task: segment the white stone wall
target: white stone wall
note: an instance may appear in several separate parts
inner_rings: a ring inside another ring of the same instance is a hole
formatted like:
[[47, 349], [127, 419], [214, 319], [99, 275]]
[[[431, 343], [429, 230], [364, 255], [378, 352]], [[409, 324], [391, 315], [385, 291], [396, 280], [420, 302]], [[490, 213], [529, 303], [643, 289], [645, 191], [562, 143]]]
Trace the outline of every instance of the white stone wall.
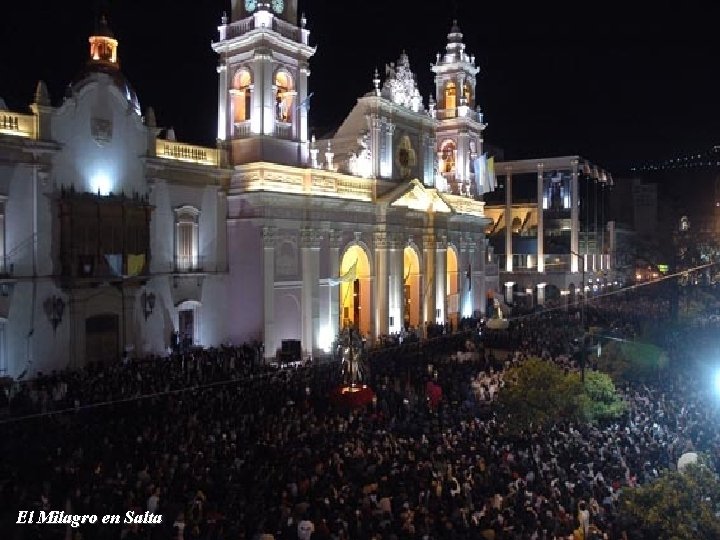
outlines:
[[78, 191], [82, 192], [121, 193], [128, 195], [146, 193], [146, 186], [143, 160], [139, 158], [147, 153], [147, 134], [141, 118], [130, 109], [126, 98], [108, 76], [103, 74], [93, 74], [77, 93], [54, 112], [51, 125], [51, 138], [62, 146], [54, 161], [52, 171], [52, 180], [56, 185], [68, 188], [72, 185]]

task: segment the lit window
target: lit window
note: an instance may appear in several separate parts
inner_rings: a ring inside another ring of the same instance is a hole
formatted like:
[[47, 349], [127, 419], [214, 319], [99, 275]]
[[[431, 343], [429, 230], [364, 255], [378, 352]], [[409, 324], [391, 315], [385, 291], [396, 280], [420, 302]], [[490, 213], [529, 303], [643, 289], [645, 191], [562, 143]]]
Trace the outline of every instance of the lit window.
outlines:
[[445, 98], [444, 109], [455, 109], [457, 105], [456, 100], [456, 87], [454, 82], [448, 82], [445, 87]]
[[198, 253], [199, 249], [199, 231], [198, 224], [200, 211], [195, 208], [190, 206], [183, 206], [175, 210], [175, 266], [177, 271], [185, 272], [199, 269]]
[[275, 77], [276, 94], [275, 98], [276, 104], [276, 119], [281, 122], [292, 122], [292, 117], [293, 103], [295, 94], [292, 77], [286, 72], [280, 70]]
[[243, 68], [237, 71], [233, 79], [232, 93], [233, 97], [233, 116], [235, 124], [250, 120], [251, 104], [251, 91], [252, 77], [248, 70]]

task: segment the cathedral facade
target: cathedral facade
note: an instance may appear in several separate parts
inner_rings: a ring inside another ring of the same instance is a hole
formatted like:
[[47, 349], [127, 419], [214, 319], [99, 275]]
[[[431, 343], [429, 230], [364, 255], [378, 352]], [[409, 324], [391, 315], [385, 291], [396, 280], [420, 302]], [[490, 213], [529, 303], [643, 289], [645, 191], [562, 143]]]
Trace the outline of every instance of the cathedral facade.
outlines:
[[213, 48], [218, 56], [218, 146], [211, 148], [178, 142], [172, 130], [158, 129], [151, 108], [142, 113], [137, 96], [119, 68], [117, 41], [103, 19], [89, 38], [90, 57], [83, 73], [70, 86], [62, 104], [53, 107], [44, 83], [40, 82], [29, 114], [0, 110], [0, 223], [3, 227], [0, 276], [0, 374], [12, 376], [134, 356], [163, 355], [178, 337], [200, 348], [254, 341], [263, 343], [265, 357], [274, 357], [283, 340], [299, 340], [304, 355], [326, 354], [342, 327], [354, 326], [370, 341], [406, 328], [451, 322], [484, 312], [487, 290], [498, 290], [497, 264], [488, 258], [483, 193], [483, 117], [475, 101], [477, 66], [465, 49], [458, 25], [451, 27], [445, 51], [435, 57], [436, 99], [422, 100], [407, 54], [378, 74], [332, 137], [321, 139], [309, 138], [308, 110], [311, 46], [304, 16], [298, 20], [296, 0], [233, 0], [230, 17], [223, 17]]

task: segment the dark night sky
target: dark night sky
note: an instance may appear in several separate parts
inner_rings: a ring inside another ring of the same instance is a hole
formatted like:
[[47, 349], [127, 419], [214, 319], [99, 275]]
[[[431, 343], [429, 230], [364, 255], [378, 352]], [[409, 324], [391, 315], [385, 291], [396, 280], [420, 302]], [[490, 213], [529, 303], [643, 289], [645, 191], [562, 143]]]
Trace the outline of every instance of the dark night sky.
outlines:
[[[469, 53], [475, 54], [480, 67], [479, 100], [489, 124], [485, 141], [505, 149], [506, 159], [579, 153], [617, 173], [639, 161], [661, 159], [689, 151], [702, 151], [719, 142], [720, 46], [714, 27], [717, 15], [687, 3], [654, 4], [650, 11], [632, 7], [633, 1], [589, 9], [583, 4], [534, 3], [457, 0], [457, 14]], [[373, 68], [395, 60], [405, 48], [426, 100], [433, 82], [428, 65], [443, 48], [454, 12], [450, 1], [300, 0], [300, 9], [307, 14], [312, 43], [319, 49], [311, 64], [312, 122], [318, 135], [340, 123], [358, 97], [370, 89]], [[138, 92], [142, 106], [153, 105], [160, 124], [174, 126], [180, 140], [210, 144], [215, 136], [217, 90], [214, 52], [210, 48], [221, 13], [229, 8], [229, 0], [110, 0], [108, 10], [111, 26], [120, 41], [119, 53], [124, 72]], [[54, 104], [61, 100], [65, 86], [80, 70], [87, 55], [87, 41], [100, 1], [74, 0], [70, 2], [3, 1], [0, 31], [0, 94], [12, 109], [21, 110], [31, 101], [36, 80], [43, 78], [48, 83]]]

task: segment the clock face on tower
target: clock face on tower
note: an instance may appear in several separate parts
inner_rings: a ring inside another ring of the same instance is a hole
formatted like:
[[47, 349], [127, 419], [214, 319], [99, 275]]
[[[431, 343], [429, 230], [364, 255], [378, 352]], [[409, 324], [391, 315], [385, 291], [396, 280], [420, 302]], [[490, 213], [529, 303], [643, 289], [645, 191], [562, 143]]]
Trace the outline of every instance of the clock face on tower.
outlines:
[[257, 0], [245, 0], [245, 8], [248, 12], [252, 12], [256, 10], [257, 4]]
[[284, 1], [282, 0], [272, 0], [271, 5], [273, 10], [276, 14], [280, 14], [283, 12], [284, 8]]

